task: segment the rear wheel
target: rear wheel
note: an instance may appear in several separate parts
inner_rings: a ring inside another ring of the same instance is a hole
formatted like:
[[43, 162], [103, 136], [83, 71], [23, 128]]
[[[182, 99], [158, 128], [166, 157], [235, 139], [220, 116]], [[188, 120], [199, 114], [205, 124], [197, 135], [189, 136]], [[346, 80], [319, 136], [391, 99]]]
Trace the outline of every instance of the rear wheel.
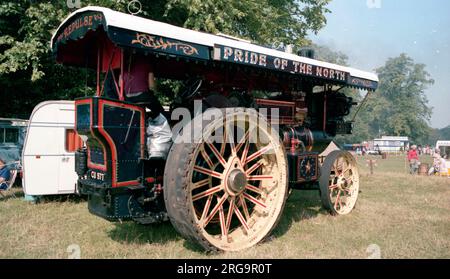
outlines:
[[356, 204], [359, 190], [359, 175], [356, 161], [352, 155], [347, 151], [335, 150], [328, 155], [325, 159], [325, 161], [321, 168], [321, 173], [319, 181], [320, 187], [322, 204], [332, 215], [344, 215], [350, 213]]
[[[247, 248], [259, 242], [269, 234], [278, 222], [285, 203], [287, 192], [287, 169], [286, 156], [276, 131], [272, 134], [271, 126], [252, 109], [234, 108], [225, 110], [218, 110], [222, 115], [207, 123], [199, 136], [194, 136], [194, 143], [174, 143], [167, 160], [164, 179], [164, 192], [166, 208], [173, 225], [183, 236], [198, 243], [207, 250], [216, 250], [235, 251]], [[194, 131], [199, 131], [202, 114], [191, 122]]]

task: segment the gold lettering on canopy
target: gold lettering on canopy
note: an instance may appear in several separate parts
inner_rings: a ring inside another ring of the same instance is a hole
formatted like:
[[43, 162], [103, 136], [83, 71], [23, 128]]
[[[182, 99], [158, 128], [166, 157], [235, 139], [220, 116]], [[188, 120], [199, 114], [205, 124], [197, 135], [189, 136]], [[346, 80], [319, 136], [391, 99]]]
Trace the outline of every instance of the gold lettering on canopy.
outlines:
[[95, 14], [91, 15], [88, 15], [80, 17], [76, 19], [65, 27], [62, 33], [58, 36], [57, 41], [58, 42], [59, 42], [66, 39], [71, 36], [71, 34], [82, 28], [89, 28], [87, 29], [93, 28], [95, 24], [100, 24], [103, 20], [103, 15], [101, 14]]
[[273, 69], [296, 74], [300, 74], [308, 76], [330, 79], [341, 82], [347, 82], [347, 72], [307, 63], [264, 54], [228, 46], [215, 45], [214, 50], [214, 59], [218, 60], [258, 66], [270, 69]]
[[146, 34], [142, 34], [136, 33], [136, 39], [132, 40], [130, 44], [139, 44], [146, 47], [151, 48], [155, 50], [160, 50], [173, 49], [176, 51], [182, 50], [185, 55], [194, 55], [194, 54], [198, 55], [198, 50], [194, 47], [188, 44], [179, 42], [173, 42], [166, 39], [165, 41], [163, 38], [155, 39], [157, 37]]

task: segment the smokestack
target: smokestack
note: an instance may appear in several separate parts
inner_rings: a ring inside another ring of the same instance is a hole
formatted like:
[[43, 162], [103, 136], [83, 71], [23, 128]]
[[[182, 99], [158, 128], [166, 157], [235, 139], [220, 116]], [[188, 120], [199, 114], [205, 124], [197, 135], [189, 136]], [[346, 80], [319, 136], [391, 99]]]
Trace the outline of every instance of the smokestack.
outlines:
[[292, 44], [288, 44], [287, 46], [286, 44], [285, 51], [287, 53], [292, 54], [293, 52], [293, 46]]
[[303, 48], [298, 51], [298, 55], [301, 56], [313, 59], [315, 58], [315, 50], [310, 48]]

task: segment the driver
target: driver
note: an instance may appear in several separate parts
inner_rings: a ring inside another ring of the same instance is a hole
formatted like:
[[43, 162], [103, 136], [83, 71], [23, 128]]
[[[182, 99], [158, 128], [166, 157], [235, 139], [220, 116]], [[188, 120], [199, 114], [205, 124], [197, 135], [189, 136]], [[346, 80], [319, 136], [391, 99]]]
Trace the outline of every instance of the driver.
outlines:
[[147, 135], [147, 150], [149, 154], [149, 158], [160, 158], [165, 159], [170, 148], [172, 137], [172, 133], [167, 120], [162, 113], [164, 110], [161, 104], [155, 95], [156, 84], [152, 66], [148, 63], [144, 57], [135, 57], [133, 62], [130, 55], [130, 60], [127, 61], [123, 77], [125, 97], [125, 100], [140, 105], [145, 106], [147, 110], [149, 110], [146, 129]]

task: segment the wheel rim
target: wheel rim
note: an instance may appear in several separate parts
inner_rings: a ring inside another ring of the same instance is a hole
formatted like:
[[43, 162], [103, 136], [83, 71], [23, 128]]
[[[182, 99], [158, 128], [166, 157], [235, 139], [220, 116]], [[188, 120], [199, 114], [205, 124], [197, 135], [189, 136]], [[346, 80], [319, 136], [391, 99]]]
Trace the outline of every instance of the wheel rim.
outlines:
[[266, 121], [252, 114], [246, 114], [244, 118], [236, 119], [235, 115], [228, 116], [212, 123], [206, 128], [203, 134], [203, 142], [199, 143], [195, 151], [190, 176], [190, 196], [194, 214], [194, 219], [203, 236], [213, 245], [223, 250], [234, 251], [244, 249], [257, 243], [269, 233], [276, 223], [283, 208], [286, 195], [287, 172], [285, 155], [277, 135], [273, 136]]
[[342, 215], [350, 213], [354, 207], [356, 202], [359, 190], [359, 176], [357, 166], [355, 161], [351, 154], [346, 152], [339, 155], [332, 164], [328, 185], [329, 195], [330, 201], [334, 211], [339, 214]]

